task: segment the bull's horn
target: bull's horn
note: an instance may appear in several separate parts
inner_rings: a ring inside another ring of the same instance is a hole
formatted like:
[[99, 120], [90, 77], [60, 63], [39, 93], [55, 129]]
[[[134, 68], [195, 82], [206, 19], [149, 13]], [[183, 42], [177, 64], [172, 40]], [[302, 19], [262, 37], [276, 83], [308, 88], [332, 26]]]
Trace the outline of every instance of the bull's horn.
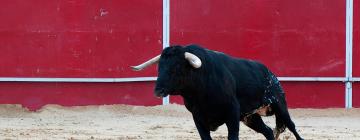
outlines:
[[195, 55], [191, 53], [187, 52], [185, 52], [185, 59], [187, 59], [189, 61], [190, 65], [191, 65], [195, 68], [200, 68], [202, 64], [201, 60]]
[[131, 67], [134, 71], [138, 71], [142, 70], [147, 67], [153, 64], [158, 63], [161, 55], [159, 55], [155, 57], [139, 65], [135, 66], [131, 66]]

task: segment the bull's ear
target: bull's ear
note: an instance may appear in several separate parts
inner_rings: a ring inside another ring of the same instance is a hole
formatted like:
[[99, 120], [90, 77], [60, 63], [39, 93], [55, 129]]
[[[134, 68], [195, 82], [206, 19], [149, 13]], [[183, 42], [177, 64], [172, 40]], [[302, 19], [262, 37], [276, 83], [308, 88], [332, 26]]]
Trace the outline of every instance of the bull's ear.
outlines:
[[187, 52], [185, 52], [185, 59], [188, 60], [188, 61], [190, 64], [191, 65], [195, 68], [200, 68], [202, 64], [201, 60], [195, 55], [191, 53]]
[[153, 64], [158, 63], [161, 55], [157, 55], [157, 56], [139, 65], [135, 66], [131, 66], [131, 68], [135, 71], [140, 71], [149, 66]]

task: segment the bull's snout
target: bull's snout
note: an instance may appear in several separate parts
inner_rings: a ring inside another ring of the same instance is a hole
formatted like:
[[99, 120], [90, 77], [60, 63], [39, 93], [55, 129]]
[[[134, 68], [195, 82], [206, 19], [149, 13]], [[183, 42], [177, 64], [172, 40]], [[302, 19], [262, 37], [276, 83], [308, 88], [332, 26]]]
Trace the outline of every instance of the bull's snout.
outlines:
[[167, 90], [163, 88], [156, 88], [154, 92], [155, 92], [155, 96], [158, 97], [166, 97], [168, 94], [168, 90]]

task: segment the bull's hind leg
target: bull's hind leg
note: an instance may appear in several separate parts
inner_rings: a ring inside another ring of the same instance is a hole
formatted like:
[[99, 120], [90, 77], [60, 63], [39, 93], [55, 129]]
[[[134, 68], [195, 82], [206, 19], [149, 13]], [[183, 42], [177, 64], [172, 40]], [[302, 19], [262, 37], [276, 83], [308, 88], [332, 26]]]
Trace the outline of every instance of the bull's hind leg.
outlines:
[[282, 119], [277, 115], [279, 114], [275, 114], [276, 120], [276, 126], [274, 130], [274, 132], [275, 140], [279, 140], [279, 138], [280, 134], [284, 132], [286, 128], [285, 124]]
[[260, 115], [256, 114], [254, 114], [249, 116], [244, 119], [244, 124], [246, 125], [257, 132], [263, 134], [266, 138], [268, 140], [274, 140], [274, 137], [272, 129], [265, 124], [262, 119]]
[[[277, 125], [275, 130], [280, 129], [280, 130], [283, 129], [283, 124], [294, 134], [297, 140], [303, 140], [297, 132], [295, 126], [295, 125], [291, 119], [286, 105], [286, 103], [284, 100], [284, 104], [279, 103], [275, 104], [273, 104], [273, 108], [275, 112], [276, 117]], [[278, 133], [277, 135], [281, 134], [278, 132], [277, 132]]]

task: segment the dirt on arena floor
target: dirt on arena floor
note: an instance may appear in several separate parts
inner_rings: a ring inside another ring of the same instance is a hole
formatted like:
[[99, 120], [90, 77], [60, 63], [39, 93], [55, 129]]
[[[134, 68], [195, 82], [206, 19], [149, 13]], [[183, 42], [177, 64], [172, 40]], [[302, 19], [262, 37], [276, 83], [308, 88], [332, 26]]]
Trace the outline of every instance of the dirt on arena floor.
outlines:
[[[186, 110], [184, 106], [178, 105], [157, 106], [149, 107], [121, 105], [92, 106], [72, 107], [63, 107], [55, 105], [48, 105], [35, 112], [31, 112], [18, 105], [0, 105], [0, 139], [60, 139], [81, 140], [85, 139], [118, 140], [135, 140], [140, 139], [153, 140], [169, 140], [173, 139], [186, 140], [199, 139], [199, 136], [192, 120], [191, 114]], [[324, 140], [360, 139], [360, 109], [291, 109], [290, 112], [299, 132], [303, 138], [317, 140], [326, 139]], [[266, 139], [260, 134], [255, 132], [241, 123], [240, 139], [247, 139], [251, 140]], [[214, 139], [226, 139], [227, 133], [226, 126], [222, 125], [216, 132], [211, 133]], [[293, 135], [287, 130], [281, 136], [281, 140], [294, 139]], [[265, 122], [274, 128], [274, 117], [264, 117]]]

